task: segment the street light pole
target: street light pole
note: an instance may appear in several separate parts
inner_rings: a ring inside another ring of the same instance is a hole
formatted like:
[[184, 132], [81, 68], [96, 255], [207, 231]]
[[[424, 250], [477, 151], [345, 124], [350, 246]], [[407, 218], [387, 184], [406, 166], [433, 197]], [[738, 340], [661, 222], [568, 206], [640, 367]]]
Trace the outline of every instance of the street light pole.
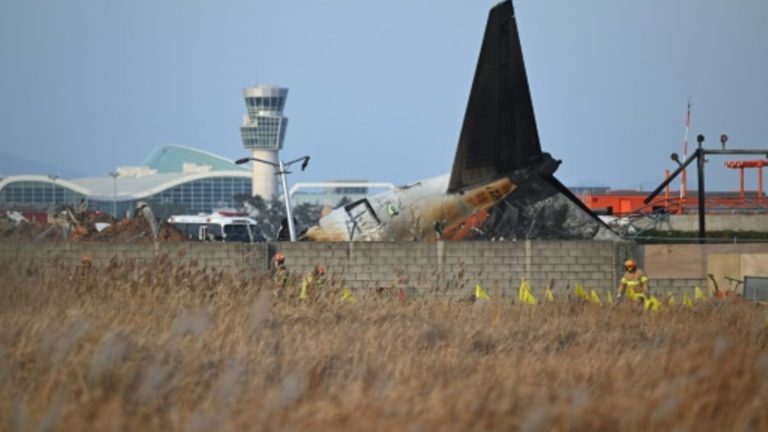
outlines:
[[699, 243], [703, 244], [706, 243], [706, 209], [705, 178], [704, 174], [705, 168], [705, 153], [702, 145], [705, 139], [703, 135], [699, 134], [697, 137], [698, 146], [697, 151], [698, 155], [697, 162], [698, 190], [698, 206], [699, 238]]
[[289, 232], [290, 236], [290, 241], [296, 241], [296, 235], [292, 211], [292, 207], [289, 200], [286, 174], [290, 173], [286, 171], [283, 161], [279, 161], [279, 174], [281, 178], [282, 187], [283, 191], [283, 196], [286, 207], [286, 211], [288, 223]]
[[112, 210], [112, 214], [115, 219], [117, 219], [116, 207], [117, 185], [117, 179], [120, 174], [116, 171], [112, 172], [110, 172], [107, 174], [113, 178], [113, 195]]
[[293, 218], [292, 207], [290, 203], [287, 182], [287, 174], [291, 174], [287, 169], [290, 165], [302, 161], [301, 170], [304, 171], [309, 163], [310, 157], [308, 156], [304, 156], [288, 162], [279, 161], [277, 164], [273, 162], [251, 157], [247, 157], [239, 159], [234, 162], [239, 165], [246, 163], [249, 161], [264, 163], [275, 167], [278, 171], [275, 175], [280, 175], [283, 191], [283, 196], [285, 205], [289, 231], [290, 241], [296, 241], [297, 239]]

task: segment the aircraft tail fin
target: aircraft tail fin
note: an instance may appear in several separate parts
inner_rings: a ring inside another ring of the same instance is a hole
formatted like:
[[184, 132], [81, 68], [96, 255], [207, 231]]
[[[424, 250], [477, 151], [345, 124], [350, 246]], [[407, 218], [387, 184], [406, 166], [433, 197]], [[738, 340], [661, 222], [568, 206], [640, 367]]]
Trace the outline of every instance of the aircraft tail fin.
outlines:
[[514, 11], [511, 0], [505, 0], [491, 9], [462, 128], [447, 192], [455, 192], [474, 185], [490, 181], [521, 168], [528, 167], [547, 157], [547, 153], [542, 153], [526, 74]]

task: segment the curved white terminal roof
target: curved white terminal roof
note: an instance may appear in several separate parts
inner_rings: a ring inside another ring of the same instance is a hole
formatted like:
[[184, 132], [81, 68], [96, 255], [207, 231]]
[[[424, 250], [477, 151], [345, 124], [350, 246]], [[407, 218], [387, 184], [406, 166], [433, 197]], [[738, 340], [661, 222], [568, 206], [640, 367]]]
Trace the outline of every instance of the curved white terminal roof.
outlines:
[[[75, 192], [85, 195], [89, 195], [90, 191], [81, 185], [71, 180], [69, 180], [58, 178], [55, 181], [46, 175], [19, 175], [15, 176], [11, 176], [5, 177], [0, 180], [0, 191], [8, 184], [18, 182], [41, 182], [68, 188]], [[112, 178], [106, 177], [110, 180]]]
[[[115, 180], [110, 176], [81, 178], [68, 180], [56, 179], [55, 184], [85, 195], [90, 199], [109, 201], [114, 199], [120, 201], [144, 199], [168, 189], [188, 182], [210, 178], [239, 178], [251, 181], [250, 173], [242, 171], [215, 171], [200, 173], [174, 173], [149, 175], [138, 177], [117, 177], [117, 192], [115, 196]], [[27, 181], [54, 183], [49, 177], [40, 175], [24, 175], [4, 177], [0, 183], [0, 189], [11, 183]]]
[[248, 168], [237, 165], [231, 160], [215, 154], [202, 150], [186, 146], [173, 144], [169, 144], [154, 148], [141, 165], [155, 169], [160, 173], [166, 173], [183, 172], [183, 167], [184, 163], [193, 163], [199, 165], [206, 165], [210, 167], [211, 171], [249, 171]]

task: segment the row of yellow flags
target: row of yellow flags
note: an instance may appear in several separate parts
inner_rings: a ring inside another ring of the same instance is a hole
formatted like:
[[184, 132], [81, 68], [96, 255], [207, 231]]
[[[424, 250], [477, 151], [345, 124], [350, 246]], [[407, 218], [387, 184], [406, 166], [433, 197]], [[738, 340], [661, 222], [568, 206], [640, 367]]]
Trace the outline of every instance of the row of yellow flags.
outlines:
[[[636, 293], [632, 287], [628, 287], [626, 294], [627, 298], [632, 301], [637, 301], [642, 300], [646, 310], [659, 311], [663, 303], [654, 296], [646, 296], [640, 293]], [[518, 290], [518, 300], [521, 304], [538, 305], [538, 300], [534, 295], [527, 281], [523, 280]], [[581, 284], [576, 284], [575, 289], [575, 296], [596, 305], [602, 305], [603, 303], [598, 293], [592, 288], [588, 293]], [[489, 300], [490, 296], [478, 283], [475, 288], [475, 298], [478, 300]], [[349, 288], [344, 288], [340, 299], [342, 302], [353, 303], [356, 301]], [[308, 299], [307, 290], [310, 281], [305, 279], [302, 284], [299, 295], [299, 299], [304, 300]], [[700, 287], [694, 287], [694, 298], [696, 302], [703, 301], [707, 299], [703, 291]], [[555, 302], [554, 294], [548, 286], [544, 292], [544, 301], [549, 302]], [[693, 307], [695, 301], [685, 292], [682, 304], [687, 307]], [[673, 306], [677, 305], [677, 300], [672, 294], [668, 294], [667, 299], [667, 306]], [[610, 290], [605, 297], [605, 303], [609, 305], [614, 304], [614, 300]]]
[[[632, 287], [628, 287], [626, 294], [627, 298], [632, 301], [643, 301], [644, 309], [652, 311], [660, 311], [662, 303], [659, 299], [654, 296], [646, 296], [640, 293], [636, 293]], [[534, 305], [538, 303], [537, 299], [534, 295], [527, 281], [523, 280], [518, 290], [518, 301], [522, 304], [527, 304]], [[576, 284], [575, 289], [575, 296], [596, 305], [602, 305], [603, 303], [598, 293], [593, 289], [588, 293], [581, 284]], [[692, 308], [695, 302], [706, 301], [707, 298], [700, 287], [695, 287], [694, 292], [694, 300], [685, 292], [682, 303], [684, 306]], [[478, 284], [475, 288], [475, 298], [478, 300], [488, 300], [491, 298], [484, 289]], [[544, 292], [544, 301], [549, 302], [555, 302], [554, 294], [548, 286]], [[672, 294], [667, 294], [667, 306], [675, 306], [678, 302]], [[605, 303], [610, 305], [615, 302], [612, 295], [609, 291], [605, 298]]]
[[[308, 299], [308, 288], [312, 283], [312, 279], [308, 277], [305, 277], [302, 282], [299, 293], [299, 299], [304, 301]], [[356, 300], [349, 288], [345, 287], [342, 291], [340, 301], [344, 303], [355, 303]]]

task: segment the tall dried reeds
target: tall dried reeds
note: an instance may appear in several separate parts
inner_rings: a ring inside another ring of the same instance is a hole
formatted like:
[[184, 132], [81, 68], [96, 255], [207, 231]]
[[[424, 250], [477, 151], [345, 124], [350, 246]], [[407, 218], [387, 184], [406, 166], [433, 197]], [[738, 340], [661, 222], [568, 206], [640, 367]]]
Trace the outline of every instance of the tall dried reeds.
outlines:
[[692, 310], [677, 306], [654, 314], [632, 304], [601, 306], [573, 300], [529, 306], [496, 299], [480, 303], [403, 296], [385, 291], [368, 296], [355, 292], [356, 302], [339, 302], [343, 279], [333, 279], [305, 303], [297, 299], [298, 285], [275, 299], [268, 276], [246, 273], [232, 276], [198, 264], [177, 265], [167, 256], [149, 265], [117, 260], [88, 272], [76, 272], [62, 262], [0, 264], [0, 430], [43, 430], [328, 430], [332, 429], [375, 430], [768, 430], [768, 324], [765, 310], [748, 303], [699, 304]]

